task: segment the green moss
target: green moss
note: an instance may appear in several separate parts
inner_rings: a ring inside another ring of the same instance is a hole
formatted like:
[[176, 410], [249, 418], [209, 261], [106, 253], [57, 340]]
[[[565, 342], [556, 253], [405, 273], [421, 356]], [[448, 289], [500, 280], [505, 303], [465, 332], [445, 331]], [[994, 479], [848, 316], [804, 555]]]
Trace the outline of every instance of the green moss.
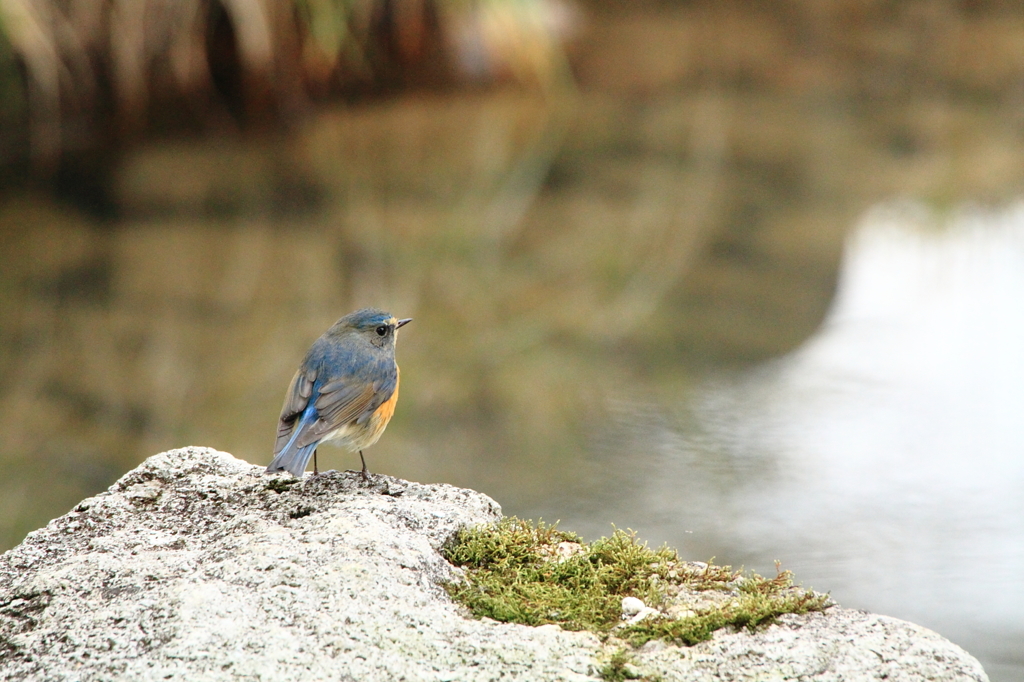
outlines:
[[266, 488], [277, 493], [282, 493], [298, 483], [300, 479], [294, 478], [287, 478], [281, 477], [272, 479], [266, 484]]
[[599, 669], [598, 674], [601, 679], [607, 682], [622, 682], [626, 680], [640, 679], [640, 675], [636, 673], [631, 665], [632, 661], [631, 657], [626, 649], [620, 649], [611, 655], [607, 663]]
[[793, 588], [789, 571], [781, 573], [776, 579], [769, 580], [754, 574], [754, 578], [766, 584], [781, 578], [784, 583], [777, 591], [766, 593], [744, 594], [717, 607], [702, 610], [691, 616], [679, 619], [660, 617], [646, 619], [640, 623], [624, 628], [620, 636], [633, 645], [639, 646], [653, 639], [662, 639], [681, 645], [691, 645], [710, 639], [715, 630], [728, 626], [739, 628], [745, 627], [752, 630], [772, 623], [777, 616], [788, 613], [804, 613], [823, 610], [832, 604], [829, 596]]
[[[823, 610], [831, 604], [829, 596], [794, 587], [788, 570], [770, 579], [711, 564], [695, 564], [682, 561], [668, 546], [653, 550], [630, 533], [616, 529], [612, 536], [586, 544], [576, 535], [546, 524], [520, 520], [512, 517], [493, 525], [463, 530], [445, 553], [451, 562], [466, 569], [465, 580], [446, 586], [452, 598], [468, 607], [475, 616], [535, 626], [554, 623], [568, 630], [586, 630], [606, 635], [619, 625], [614, 634], [636, 647], [655, 638], [688, 645], [708, 639], [715, 630], [726, 626], [755, 628], [772, 622], [779, 614]], [[625, 596], [635, 597], [661, 612], [631, 625], [622, 625], [620, 604]], [[609, 675], [613, 674], [614, 660], [609, 662]]]

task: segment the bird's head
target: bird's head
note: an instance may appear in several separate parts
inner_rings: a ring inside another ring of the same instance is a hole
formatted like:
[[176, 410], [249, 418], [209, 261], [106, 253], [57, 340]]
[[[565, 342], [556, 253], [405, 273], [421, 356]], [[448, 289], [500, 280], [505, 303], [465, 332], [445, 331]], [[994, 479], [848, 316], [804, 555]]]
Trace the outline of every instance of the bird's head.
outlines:
[[353, 312], [340, 319], [332, 328], [329, 333], [336, 335], [355, 334], [365, 338], [374, 345], [382, 348], [395, 343], [396, 333], [399, 328], [410, 322], [412, 318], [398, 319], [389, 313], [378, 309], [370, 308], [365, 308]]

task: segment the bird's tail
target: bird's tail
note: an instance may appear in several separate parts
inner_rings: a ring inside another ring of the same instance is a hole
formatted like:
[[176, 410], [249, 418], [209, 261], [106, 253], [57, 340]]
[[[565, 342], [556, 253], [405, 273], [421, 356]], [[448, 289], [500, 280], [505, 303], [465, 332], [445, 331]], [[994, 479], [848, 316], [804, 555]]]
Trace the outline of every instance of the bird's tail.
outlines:
[[307, 409], [295, 426], [291, 437], [283, 448], [276, 455], [273, 460], [267, 468], [267, 473], [286, 471], [297, 477], [302, 476], [319, 442], [318, 441], [299, 447], [296, 443], [298, 437], [305, 429], [307, 422], [316, 421], [316, 415], [311, 409]]

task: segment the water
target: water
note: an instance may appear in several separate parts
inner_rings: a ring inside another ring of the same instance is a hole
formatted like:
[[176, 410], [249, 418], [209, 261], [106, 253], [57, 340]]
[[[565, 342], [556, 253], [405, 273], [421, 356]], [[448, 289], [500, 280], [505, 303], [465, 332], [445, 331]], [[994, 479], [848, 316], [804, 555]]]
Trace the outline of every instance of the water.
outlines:
[[590, 482], [605, 491], [567, 519], [598, 533], [597, 517], [627, 518], [646, 534], [687, 550], [770, 573], [777, 559], [810, 586], [831, 592], [841, 604], [908, 619], [941, 632], [981, 658], [993, 681], [1024, 678], [1024, 478], [1024, 204], [996, 211], [964, 209], [939, 217], [916, 204], [887, 204], [868, 211], [849, 238], [835, 302], [822, 327], [795, 352], [735, 373], [712, 373], [695, 385], [683, 405], [655, 417], [653, 406], [622, 407], [618, 425], [631, 460], [641, 460], [625, 473], [622, 451]]

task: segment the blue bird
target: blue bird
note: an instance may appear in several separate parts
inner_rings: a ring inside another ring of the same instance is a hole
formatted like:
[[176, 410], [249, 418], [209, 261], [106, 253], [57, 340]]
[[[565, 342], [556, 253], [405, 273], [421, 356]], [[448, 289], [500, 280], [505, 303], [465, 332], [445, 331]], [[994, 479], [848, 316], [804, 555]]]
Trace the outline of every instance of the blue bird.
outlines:
[[395, 359], [397, 330], [412, 319], [397, 319], [389, 313], [377, 309], [367, 308], [350, 313], [339, 320], [311, 346], [287, 391], [279, 421], [273, 459], [266, 472], [287, 471], [297, 477], [302, 477], [310, 458], [314, 457], [314, 475], [317, 471], [315, 455], [318, 445], [329, 440], [361, 455], [363, 480], [369, 476], [362, 450], [378, 441], [394, 413], [399, 391], [399, 369]]

